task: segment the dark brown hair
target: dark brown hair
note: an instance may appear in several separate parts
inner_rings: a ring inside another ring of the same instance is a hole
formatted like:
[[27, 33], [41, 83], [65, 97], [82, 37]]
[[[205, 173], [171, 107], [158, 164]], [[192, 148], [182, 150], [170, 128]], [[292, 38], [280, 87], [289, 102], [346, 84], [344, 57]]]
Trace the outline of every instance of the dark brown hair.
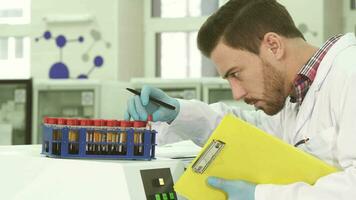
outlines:
[[273, 32], [288, 38], [294, 38], [299, 37], [304, 39], [304, 37], [295, 25], [290, 15], [283, 5], [279, 4], [276, 0], [230, 0], [215, 13], [208, 18], [199, 31], [197, 40], [198, 44], [198, 47], [205, 56], [210, 57], [211, 53], [221, 39], [229, 46], [238, 49], [246, 50], [259, 55], [259, 49], [261, 41], [266, 33]]

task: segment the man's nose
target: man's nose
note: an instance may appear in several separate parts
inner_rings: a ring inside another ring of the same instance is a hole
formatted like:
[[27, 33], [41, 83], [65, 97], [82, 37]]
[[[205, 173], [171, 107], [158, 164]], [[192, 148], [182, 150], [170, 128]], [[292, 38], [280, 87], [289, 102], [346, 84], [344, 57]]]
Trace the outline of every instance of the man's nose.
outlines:
[[241, 86], [242, 85], [236, 82], [230, 82], [231, 87], [233, 95], [233, 98], [236, 100], [240, 100], [245, 96], [246, 96], [247, 93], [246, 90]]

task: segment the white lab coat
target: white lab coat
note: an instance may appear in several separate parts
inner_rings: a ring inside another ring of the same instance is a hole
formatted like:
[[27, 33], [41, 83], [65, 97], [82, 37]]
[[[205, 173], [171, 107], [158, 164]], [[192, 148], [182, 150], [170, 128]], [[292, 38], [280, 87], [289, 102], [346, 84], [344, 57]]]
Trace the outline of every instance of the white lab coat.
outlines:
[[202, 146], [225, 114], [232, 113], [241, 118], [278, 137], [291, 144], [295, 143], [305, 137], [310, 137], [309, 142], [298, 147], [305, 151], [343, 170], [321, 178], [312, 186], [302, 182], [286, 185], [261, 184], [256, 187], [255, 200], [356, 200], [356, 194], [356, 40], [354, 34], [350, 33], [341, 37], [327, 53], [319, 66], [316, 77], [298, 111], [298, 107], [287, 99], [284, 109], [279, 113], [273, 116], [268, 116], [261, 111], [243, 111], [238, 108], [232, 108], [220, 103], [208, 105], [201, 102], [180, 100], [180, 112], [175, 120], [169, 125], [161, 125], [157, 128], [159, 132], [159, 143], [173, 142], [177, 140], [190, 139]]

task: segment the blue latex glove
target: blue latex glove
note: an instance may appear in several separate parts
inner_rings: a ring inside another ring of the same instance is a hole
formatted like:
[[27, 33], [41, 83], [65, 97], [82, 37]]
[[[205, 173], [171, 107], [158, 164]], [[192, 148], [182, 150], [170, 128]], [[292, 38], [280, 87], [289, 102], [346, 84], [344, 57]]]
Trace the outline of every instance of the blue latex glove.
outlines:
[[255, 200], [255, 190], [256, 186], [255, 184], [244, 181], [238, 180], [227, 180], [215, 177], [210, 177], [207, 179], [209, 185], [216, 188], [224, 191], [228, 196], [228, 200]]
[[[148, 115], [152, 115], [152, 121], [161, 121], [170, 123], [177, 117], [179, 110], [180, 106], [178, 100], [169, 96], [160, 89], [148, 86], [144, 86], [141, 91], [141, 96], [135, 96], [131, 97], [128, 101], [128, 107], [124, 116], [125, 120], [129, 120], [131, 116], [131, 118], [135, 120], [139, 120], [146, 121], [148, 117]], [[149, 101], [150, 96], [169, 104], [170, 104], [176, 107], [176, 109], [172, 110], [159, 105], [153, 102]]]

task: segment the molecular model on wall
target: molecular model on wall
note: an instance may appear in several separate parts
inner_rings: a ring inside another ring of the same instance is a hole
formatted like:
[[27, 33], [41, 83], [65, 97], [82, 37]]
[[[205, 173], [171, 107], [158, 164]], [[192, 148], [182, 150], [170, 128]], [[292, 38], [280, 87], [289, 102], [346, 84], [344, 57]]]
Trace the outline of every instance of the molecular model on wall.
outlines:
[[[55, 62], [51, 67], [49, 71], [49, 78], [54, 79], [66, 79], [70, 78], [70, 72], [68, 66], [64, 63], [63, 58], [63, 49], [67, 43], [74, 42], [84, 43], [84, 37], [80, 36], [76, 39], [68, 39], [63, 35], [59, 35], [54, 38], [52, 37], [52, 33], [49, 31], [45, 31], [42, 36], [35, 39], [36, 43], [42, 38], [48, 41], [54, 39], [56, 46], [59, 50], [59, 61]], [[91, 30], [90, 33], [93, 39], [93, 43], [89, 47], [82, 56], [82, 60], [87, 63], [90, 59], [89, 53], [92, 50], [96, 43], [102, 40], [101, 33], [96, 30]], [[101, 55], [96, 55], [93, 60], [93, 65], [87, 73], [82, 73], [76, 77], [79, 79], [87, 79], [94, 69], [102, 67], [104, 63], [104, 59]], [[105, 42], [106, 49], [111, 47], [110, 42]]]

